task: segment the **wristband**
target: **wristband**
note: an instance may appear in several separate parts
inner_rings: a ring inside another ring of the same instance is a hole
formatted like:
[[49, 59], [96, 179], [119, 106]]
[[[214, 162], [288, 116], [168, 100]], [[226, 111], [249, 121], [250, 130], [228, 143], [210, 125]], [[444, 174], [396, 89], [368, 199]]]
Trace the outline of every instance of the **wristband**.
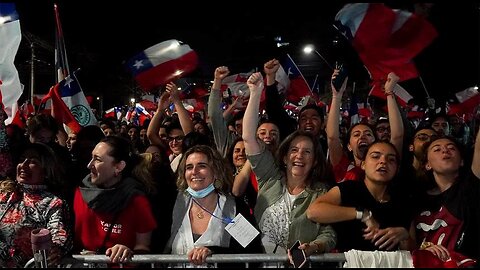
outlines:
[[354, 219], [359, 220], [360, 220], [364, 217], [363, 216], [364, 209], [360, 207], [356, 207], [356, 218]]
[[363, 211], [360, 211], [356, 210], [356, 220], [361, 220], [363, 216]]

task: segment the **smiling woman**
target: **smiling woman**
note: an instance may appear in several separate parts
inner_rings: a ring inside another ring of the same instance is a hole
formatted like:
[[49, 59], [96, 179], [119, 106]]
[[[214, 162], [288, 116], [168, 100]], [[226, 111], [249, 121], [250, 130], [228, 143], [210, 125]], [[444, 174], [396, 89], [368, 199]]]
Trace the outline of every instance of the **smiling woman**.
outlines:
[[[180, 18], [175, 12], [159, 15], [155, 2], [139, 1], [116, 4], [114, 13], [110, 4], [90, 1], [64, 1], [58, 5], [63, 26], [66, 47], [72, 71], [81, 66], [82, 85], [86, 93], [102, 91], [105, 96], [105, 108], [109, 108], [119, 103], [123, 97], [130, 96], [133, 87], [124, 87], [134, 80], [122, 66], [122, 62], [152, 45], [173, 38], [187, 43], [199, 55], [200, 69], [191, 76], [207, 82], [215, 67], [226, 64], [235, 72], [245, 72], [261, 65], [268, 59], [289, 53], [296, 62], [307, 81], [312, 85], [317, 74], [320, 93], [324, 93], [322, 81], [328, 81], [330, 70], [320, 58], [314, 55], [306, 58], [299, 48], [311, 41], [329, 63], [345, 58], [349, 64], [355, 61], [350, 44], [342, 47], [338, 38], [339, 34], [333, 27], [335, 15], [347, 1], [326, 1], [321, 3], [319, 8], [308, 8], [308, 1], [299, 1], [296, 5], [257, 7], [254, 12], [246, 6], [217, 5], [203, 2], [189, 4], [187, 8], [179, 1], [167, 1], [161, 5], [164, 9], [181, 11]], [[478, 1], [465, 1], [460, 4], [446, 1], [432, 5], [428, 12], [422, 12], [439, 32], [439, 36], [430, 46], [414, 59], [425, 86], [434, 98], [470, 87], [477, 82], [479, 71], [478, 59], [479, 47]], [[33, 40], [35, 51], [36, 90], [46, 92], [53, 84], [54, 46], [54, 22], [53, 1], [18, 1], [17, 8], [22, 26], [22, 32], [32, 34], [37, 38]], [[21, 81], [29, 90], [31, 48], [25, 37], [20, 46], [17, 61]], [[245, 22], [257, 20], [259, 14], [274, 14], [280, 20], [267, 20], [253, 28], [245, 27]], [[407, 90], [416, 89], [421, 91], [411, 91], [413, 96], [422, 100], [425, 93], [419, 79], [414, 79], [410, 87], [402, 86]], [[411, 1], [389, 2], [392, 8], [414, 11], [416, 7]], [[361, 62], [350, 69], [350, 75], [362, 73], [361, 79], [369, 79]], [[281, 37], [282, 43], [290, 43], [280, 48], [276, 47], [276, 37]], [[202, 18], [192, 23], [188, 18]], [[468, 35], [456, 29], [467, 29]], [[442, 65], [431, 65], [440, 60]], [[444, 67], [468, 67], [453, 69]]]
[[83, 186], [76, 189], [74, 199], [75, 227], [75, 251], [88, 254], [95, 253], [108, 255], [112, 263], [125, 262], [132, 257], [134, 252], [150, 252], [151, 233], [157, 225], [152, 213], [150, 204], [145, 194], [145, 186], [151, 185], [151, 177], [148, 173], [144, 175], [135, 174], [144, 170], [136, 170], [132, 174], [132, 170], [138, 166], [146, 166], [146, 163], [142, 163], [142, 157], [132, 152], [132, 147], [127, 139], [117, 136], [109, 136], [101, 140], [92, 151], [92, 158], [88, 165], [90, 172], [82, 181]]
[[34, 143], [26, 146], [17, 166], [16, 181], [8, 180], [0, 181], [0, 243], [0, 265], [7, 267], [23, 267], [27, 261], [33, 257], [30, 241], [30, 232], [35, 229], [48, 229], [52, 236], [53, 245], [48, 260], [48, 265], [52, 266], [58, 263], [60, 258], [66, 255], [71, 249], [71, 229], [69, 225], [66, 203], [51, 191], [59, 188], [61, 176], [55, 154], [50, 147], [41, 143]]
[[[205, 145], [197, 145], [188, 149], [184, 154], [178, 168], [178, 176], [177, 185], [179, 191], [174, 208], [170, 239], [167, 244], [166, 253], [177, 254], [187, 254], [191, 263], [198, 265], [204, 264], [207, 256], [213, 253], [258, 253], [262, 250], [259, 236], [254, 237], [245, 245], [241, 245], [226, 231], [228, 226], [240, 214], [256, 228], [256, 223], [248, 208], [243, 201], [232, 196], [231, 191], [233, 175], [217, 150]], [[242, 222], [246, 220], [239, 218]]]

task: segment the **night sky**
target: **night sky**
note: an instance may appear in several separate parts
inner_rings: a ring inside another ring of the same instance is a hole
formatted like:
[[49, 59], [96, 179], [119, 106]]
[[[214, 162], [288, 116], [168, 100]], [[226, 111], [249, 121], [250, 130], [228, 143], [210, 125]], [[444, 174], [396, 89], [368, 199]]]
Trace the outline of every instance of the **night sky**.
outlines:
[[[168, 3], [164, 1], [134, 1], [123, 2], [79, 1], [58, 1], [70, 68], [74, 70], [80, 68], [79, 79], [86, 94], [104, 97], [104, 109], [127, 102], [135, 89], [135, 82], [122, 63], [139, 52], [157, 43], [173, 38], [185, 42], [199, 54], [200, 66], [196, 72], [190, 76], [196, 80], [208, 82], [213, 78], [214, 68], [220, 65], [229, 66], [232, 73], [246, 72], [254, 68], [261, 68], [267, 60], [289, 53], [311, 86], [316, 76], [321, 88], [319, 93], [325, 93], [323, 87], [330, 78], [331, 72], [318, 56], [302, 54], [301, 47], [308, 43], [313, 43], [319, 52], [332, 64], [338, 59], [349, 59], [352, 63], [352, 76], [359, 80], [365, 79], [366, 75], [354, 52], [347, 44], [332, 42], [339, 37], [332, 26], [335, 15], [345, 2], [328, 3], [317, 2], [313, 8], [311, 0], [302, 5], [297, 0], [290, 6], [280, 6], [276, 2], [261, 4], [270, 6], [257, 7], [258, 3], [218, 2], [206, 4]], [[429, 19], [439, 32], [439, 37], [414, 60], [430, 95], [438, 99], [445, 99], [448, 95], [479, 83], [480, 48], [479, 43], [480, 26], [479, 6], [477, 2], [464, 3], [449, 1], [450, 3], [437, 3], [432, 9]], [[17, 6], [23, 34], [27, 33], [34, 38], [36, 56], [35, 93], [46, 93], [54, 81], [54, 14], [52, 1], [21, 1]], [[23, 37], [16, 61], [22, 82], [28, 90], [30, 86], [30, 43]], [[415, 79], [405, 83], [404, 87], [416, 98], [421, 99], [426, 95], [419, 80]], [[280, 36], [291, 45], [277, 48], [273, 39]], [[402, 7], [412, 8], [412, 4], [404, 3]]]

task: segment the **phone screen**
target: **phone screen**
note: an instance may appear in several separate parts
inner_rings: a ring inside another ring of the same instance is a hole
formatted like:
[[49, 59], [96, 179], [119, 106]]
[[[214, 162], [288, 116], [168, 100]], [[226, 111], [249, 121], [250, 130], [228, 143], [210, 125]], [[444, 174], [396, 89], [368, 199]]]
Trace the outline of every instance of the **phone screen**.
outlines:
[[299, 268], [303, 266], [305, 264], [306, 260], [306, 256], [304, 250], [301, 250], [297, 248], [300, 246], [300, 241], [297, 240], [294, 244], [290, 249], [290, 253], [292, 258], [293, 264], [295, 268]]
[[339, 69], [339, 73], [333, 81], [334, 82], [332, 82], [337, 92], [338, 91], [339, 91], [341, 87], [347, 76], [347, 69], [342, 65], [340, 65], [336, 67]]

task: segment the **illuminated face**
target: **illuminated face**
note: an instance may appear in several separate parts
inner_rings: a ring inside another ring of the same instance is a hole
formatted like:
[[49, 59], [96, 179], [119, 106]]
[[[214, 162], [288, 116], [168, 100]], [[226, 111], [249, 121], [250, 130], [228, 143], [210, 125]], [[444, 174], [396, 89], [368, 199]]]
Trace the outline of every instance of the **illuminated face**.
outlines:
[[395, 175], [397, 171], [398, 167], [398, 158], [394, 148], [390, 145], [385, 143], [376, 143], [370, 147], [365, 157], [365, 159], [362, 163], [362, 169], [365, 170], [365, 174], [367, 179], [374, 182], [387, 182], [391, 180]]
[[257, 132], [257, 137], [263, 141], [266, 145], [270, 145], [274, 147], [277, 147], [279, 143], [279, 130], [277, 126], [275, 124], [271, 123], [263, 123], [258, 127]]
[[171, 150], [175, 155], [179, 155], [182, 151], [182, 148], [184, 136], [184, 132], [180, 129], [172, 129], [168, 135], [168, 143]]
[[299, 117], [298, 123], [299, 125], [299, 129], [303, 131], [311, 134], [315, 136], [318, 135], [321, 129], [322, 121], [321, 117], [315, 109], [305, 109]]
[[120, 169], [117, 167], [118, 163], [116, 163], [113, 157], [108, 154], [111, 150], [111, 146], [103, 142], [97, 144], [92, 152], [92, 158], [87, 166], [90, 170], [91, 182], [95, 185], [101, 187], [109, 187], [115, 184], [118, 180], [115, 176], [115, 172], [119, 173]]
[[17, 171], [16, 180], [20, 183], [33, 185], [44, 184], [44, 170], [41, 163], [38, 154], [30, 153], [26, 152], [20, 159], [22, 162], [17, 165]]
[[185, 169], [185, 178], [189, 187], [196, 191], [201, 190], [209, 186], [215, 180], [213, 171], [211, 167], [211, 163], [206, 155], [202, 153], [195, 152], [191, 154], [186, 158]]
[[233, 165], [237, 168], [238, 168], [244, 165], [246, 161], [246, 156], [244, 143], [243, 141], [239, 141], [235, 144], [233, 152]]
[[430, 144], [427, 150], [427, 159], [426, 170], [432, 170], [438, 174], [453, 174], [457, 173], [461, 165], [463, 165], [463, 161], [460, 152], [455, 143], [446, 138], [442, 138], [434, 141]]
[[292, 176], [308, 177], [313, 167], [316, 163], [315, 159], [314, 146], [312, 141], [308, 137], [302, 136], [297, 136], [290, 144], [289, 149], [287, 154], [284, 158], [284, 162], [286, 165], [287, 172], [291, 172]]
[[363, 160], [367, 149], [369, 145], [375, 141], [375, 136], [374, 138], [373, 131], [368, 126], [360, 124], [354, 127], [351, 132], [349, 140], [348, 148], [353, 154], [357, 159]]

